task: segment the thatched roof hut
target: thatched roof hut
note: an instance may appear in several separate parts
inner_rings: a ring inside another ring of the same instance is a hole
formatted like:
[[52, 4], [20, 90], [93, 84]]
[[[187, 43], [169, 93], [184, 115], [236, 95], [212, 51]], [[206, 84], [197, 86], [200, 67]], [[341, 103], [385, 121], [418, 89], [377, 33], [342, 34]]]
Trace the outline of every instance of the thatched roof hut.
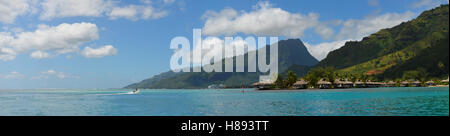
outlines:
[[345, 80], [336, 79], [334, 82], [334, 84], [335, 84], [337, 88], [352, 88], [353, 86], [353, 82], [348, 81], [347, 79]]
[[294, 86], [299, 85], [306, 85], [309, 83], [307, 82], [303, 79], [302, 79], [300, 80], [295, 83], [294, 82]]
[[397, 83], [393, 81], [390, 81], [385, 84], [387, 85], [395, 85]]
[[326, 89], [327, 89], [332, 87], [332, 83], [327, 81], [324, 80], [326, 79], [322, 79], [316, 84], [319, 85], [319, 88]]
[[274, 82], [270, 82], [266, 81], [268, 82], [259, 82], [252, 84], [252, 85], [260, 90], [268, 89], [276, 84], [272, 83]]
[[409, 83], [409, 81], [402, 81], [401, 84], [404, 85], [408, 85]]
[[351, 82], [346, 79], [346, 80], [337, 79], [333, 82], [336, 84], [353, 84], [353, 82]]
[[316, 84], [321, 85], [330, 85], [333, 83], [323, 80], [325, 79], [322, 79]]
[[445, 79], [447, 80], [442, 80], [442, 83], [449, 83], [449, 78]]
[[307, 88], [307, 86], [308, 82], [303, 79], [300, 80], [293, 84], [293, 88], [298, 89], [303, 89]]

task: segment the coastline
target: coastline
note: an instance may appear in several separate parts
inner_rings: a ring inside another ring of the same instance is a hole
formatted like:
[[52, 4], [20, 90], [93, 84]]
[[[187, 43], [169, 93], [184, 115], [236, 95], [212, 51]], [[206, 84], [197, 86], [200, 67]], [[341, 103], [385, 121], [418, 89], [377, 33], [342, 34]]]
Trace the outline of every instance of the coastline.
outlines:
[[385, 88], [442, 88], [449, 87], [449, 85], [436, 85], [438, 86], [434, 86], [418, 87], [378, 87], [372, 88], [368, 87], [364, 88], [328, 88], [322, 89], [316, 88], [300, 89], [292, 89], [294, 88], [286, 89], [279, 88], [275, 89], [262, 89], [254, 88], [256, 92], [257, 91], [304, 91], [302, 90], [306, 91], [323, 90], [344, 90], [361, 89], [368, 89]]

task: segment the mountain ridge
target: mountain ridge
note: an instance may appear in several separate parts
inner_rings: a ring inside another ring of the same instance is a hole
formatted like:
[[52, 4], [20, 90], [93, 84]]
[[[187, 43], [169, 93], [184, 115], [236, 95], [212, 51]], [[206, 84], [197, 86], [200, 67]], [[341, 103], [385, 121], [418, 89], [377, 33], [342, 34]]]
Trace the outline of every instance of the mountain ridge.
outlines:
[[[394, 73], [402, 73], [408, 70], [413, 70], [419, 67], [425, 67], [429, 73], [430, 71], [432, 77], [448, 74], [448, 50], [445, 52], [436, 52], [445, 59], [434, 58], [430, 58], [427, 60], [437, 63], [442, 63], [447, 69], [447, 71], [434, 72], [435, 68], [431, 68], [438, 64], [430, 64], [424, 65], [416, 64], [416, 67], [402, 67], [407, 63], [414, 63], [409, 61], [422, 56], [428, 56], [421, 53], [430, 48], [448, 48], [448, 27], [449, 23], [448, 4], [447, 4], [424, 12], [415, 19], [400, 24], [391, 28], [381, 30], [367, 37], [360, 41], [352, 41], [348, 42], [342, 47], [329, 53], [325, 59], [318, 63], [317, 67], [326, 67], [330, 66], [339, 69], [344, 72], [363, 73], [367, 75], [376, 75], [380, 78], [399, 78], [400, 74], [391, 75]], [[385, 70], [390, 72], [384, 74]], [[439, 59], [441, 61], [434, 61]]]
[[[187, 73], [174, 73], [170, 71], [155, 76], [138, 83], [132, 84], [125, 87], [126, 88], [149, 88], [154, 89], [165, 88], [169, 89], [190, 88], [205, 88], [210, 85], [215, 84], [223, 84], [229, 87], [234, 87], [249, 86], [253, 83], [259, 81], [259, 76], [263, 74], [266, 75], [266, 74], [258, 72], [254, 73], [245, 72], [241, 73], [215, 72], [208, 73], [204, 72], [194, 73], [195, 72]], [[308, 51], [306, 47], [300, 39], [290, 39], [286, 40], [281, 40], [278, 42], [279, 68], [279, 74], [290, 68], [291, 66], [296, 65], [307, 68], [297, 69], [296, 73], [305, 74], [307, 69], [317, 64], [319, 61], [311, 55]], [[247, 68], [248, 61], [256, 61], [256, 58], [249, 58], [247, 53], [243, 56], [245, 56], [245, 68], [246, 72], [248, 67]], [[257, 50], [267, 50], [268, 55], [270, 56], [269, 45]], [[229, 59], [233, 59], [236, 57], [228, 58]]]

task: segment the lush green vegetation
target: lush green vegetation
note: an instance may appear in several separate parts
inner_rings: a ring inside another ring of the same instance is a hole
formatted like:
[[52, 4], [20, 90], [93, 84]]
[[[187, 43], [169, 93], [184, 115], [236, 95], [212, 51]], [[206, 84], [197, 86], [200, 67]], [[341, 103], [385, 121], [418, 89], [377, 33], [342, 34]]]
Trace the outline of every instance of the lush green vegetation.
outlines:
[[287, 74], [287, 78], [286, 76], [285, 80], [281, 74], [279, 74], [276, 80], [273, 88], [283, 89], [287, 88], [291, 88], [294, 84], [295, 83], [297, 82], [298, 78], [294, 71], [288, 71]]
[[444, 75], [448, 75], [449, 63], [448, 51], [449, 43], [448, 41], [449, 37], [448, 33], [449, 19], [449, 5], [443, 5], [423, 13], [416, 19], [401, 24], [392, 28], [382, 30], [365, 38], [361, 42], [354, 41], [345, 43], [347, 44], [339, 49], [331, 52], [326, 59], [322, 60], [318, 65], [323, 67], [330, 66], [337, 68], [344, 72], [359, 73], [364, 73], [368, 75], [377, 75], [377, 78], [386, 79], [402, 78], [403, 71], [416, 70], [419, 64], [431, 77], [438, 77], [443, 78]]

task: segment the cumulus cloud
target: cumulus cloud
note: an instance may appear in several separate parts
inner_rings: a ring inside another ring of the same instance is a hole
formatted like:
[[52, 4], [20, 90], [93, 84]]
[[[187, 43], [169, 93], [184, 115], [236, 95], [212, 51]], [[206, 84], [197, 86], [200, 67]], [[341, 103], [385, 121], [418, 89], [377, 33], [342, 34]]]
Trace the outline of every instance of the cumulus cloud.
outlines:
[[319, 25], [315, 28], [315, 30], [314, 31], [324, 39], [327, 40], [333, 37], [334, 35], [334, 30], [327, 26], [323, 24]]
[[[43, 12], [39, 18], [46, 20], [54, 18], [73, 17], [94, 17], [107, 16], [111, 19], [115, 19], [122, 18], [133, 20], [145, 19], [158, 19], [168, 15], [168, 12], [164, 10], [157, 10], [152, 4], [151, 0], [141, 0], [142, 5], [133, 5], [119, 6], [118, 1], [104, 0], [47, 0], [42, 3]], [[173, 2], [173, 0], [164, 0], [164, 3], [169, 3]]]
[[36, 59], [43, 59], [51, 57], [49, 56], [51, 55], [47, 53], [42, 51], [35, 51], [29, 55], [31, 56], [29, 57]]
[[43, 12], [40, 17], [42, 19], [50, 19], [54, 18], [71, 17], [83, 16], [92, 17], [96, 17], [100, 16], [105, 12], [111, 7], [113, 3], [109, 1], [101, 0], [45, 0], [42, 4]]
[[[230, 45], [225, 45], [225, 41], [216, 37], [207, 37], [206, 39], [202, 39], [202, 48], [199, 48], [199, 46], [195, 46], [193, 50], [189, 53], [193, 54], [195, 52], [200, 52], [202, 53], [201, 58], [202, 58], [207, 54], [222, 54], [223, 58], [228, 58], [225, 56], [232, 57], [242, 55], [243, 55], [248, 52], [254, 50], [247, 50], [249, 49], [247, 45], [249, 45], [242, 39], [235, 40], [237, 39], [235, 39], [228, 44]], [[239, 51], [235, 52], [232, 50], [225, 50], [226, 46], [230, 47], [230, 49], [234, 48], [239, 49], [244, 49], [244, 51]], [[203, 60], [193, 59], [192, 58], [192, 63], [195, 64], [201, 64]], [[206, 48], [206, 46], [210, 47], [211, 48]]]
[[212, 11], [208, 11], [204, 14], [202, 18], [206, 20], [203, 29], [203, 33], [206, 35], [233, 35], [238, 33], [249, 34], [253, 34], [263, 36], [276, 36], [299, 37], [303, 37], [303, 32], [307, 29], [312, 28], [319, 24], [318, 21], [319, 15], [314, 13], [309, 13], [308, 15], [304, 15], [299, 13], [291, 13], [280, 8], [274, 8], [270, 3], [266, 2], [259, 2], [254, 8], [254, 10], [250, 12], [244, 12], [246, 11], [239, 12], [233, 9], [229, 8], [224, 9], [219, 12]]
[[153, 7], [149, 6], [144, 6], [130, 5], [126, 7], [114, 7], [110, 13], [108, 15], [110, 19], [113, 19], [124, 18], [132, 20], [145, 19], [158, 19], [163, 17], [167, 15], [169, 13], [166, 11], [156, 11]]
[[368, 16], [360, 20], [352, 19], [344, 21], [341, 21], [341, 28], [339, 32], [335, 37], [335, 41], [329, 42], [325, 42], [317, 44], [311, 45], [313, 44], [306, 44], [309, 51], [316, 59], [321, 60], [325, 58], [329, 52], [338, 49], [343, 46], [344, 46], [346, 41], [355, 40], [360, 40], [364, 37], [369, 35], [375, 33], [381, 29], [390, 28], [408, 20], [412, 19], [415, 15], [414, 13], [410, 12], [406, 12], [401, 14], [397, 13], [389, 13], [378, 15]]
[[84, 57], [89, 58], [101, 58], [107, 56], [112, 56], [117, 54], [117, 49], [110, 45], [108, 45], [95, 49], [89, 47], [85, 47], [83, 51], [81, 53]]
[[374, 16], [369, 16], [361, 20], [357, 20], [351, 19], [344, 22], [343, 21], [343, 26], [337, 36], [338, 41], [339, 40], [346, 39], [360, 39], [365, 36], [367, 36], [380, 30], [380, 29], [389, 28], [397, 25], [403, 22], [407, 21], [411, 19], [415, 16], [415, 14], [411, 12], [406, 12], [404, 13], [388, 13], [380, 15]]
[[15, 59], [16, 53], [16, 52], [9, 47], [8, 47], [10, 42], [14, 39], [11, 35], [10, 33], [4, 32], [0, 32], [0, 60], [5, 61], [7, 61]]
[[18, 16], [23, 15], [28, 12], [30, 6], [28, 2], [28, 0], [0, 0], [0, 22], [5, 23], [13, 23]]
[[9, 61], [14, 60], [16, 56], [16, 52], [9, 48], [4, 48], [0, 47], [0, 60], [5, 61]]
[[28, 32], [20, 32], [15, 34], [15, 36], [11, 35], [11, 33], [4, 32], [0, 33], [0, 60], [7, 61], [13, 60], [18, 53], [27, 53], [31, 52], [30, 57], [37, 59], [41, 59], [48, 58], [52, 55], [48, 52], [52, 52], [57, 55], [70, 53], [74, 53], [79, 52], [79, 47], [89, 42], [99, 39], [98, 28], [96, 24], [81, 22], [83, 23], [79, 23], [69, 24], [65, 23], [55, 26], [39, 25], [37, 30]]
[[57, 26], [53, 27], [42, 25], [36, 31], [32, 32], [24, 32], [17, 34], [17, 38], [12, 41], [11, 44], [13, 48], [20, 52], [25, 52], [31, 50], [51, 50], [55, 51], [60, 54], [68, 53], [77, 51], [78, 47], [84, 43], [95, 40], [99, 38], [97, 25], [90, 23], [86, 23], [81, 23], [68, 24], [64, 23]]
[[427, 8], [431, 8], [439, 6], [441, 4], [448, 4], [448, 0], [417, 0], [419, 1], [415, 1], [414, 4], [413, 2], [411, 6], [414, 8], [420, 8], [424, 7]]
[[[302, 37], [305, 30], [309, 29], [313, 29], [313, 32], [319, 35], [323, 40], [335, 40], [316, 44], [308, 44], [308, 49], [311, 54], [318, 59], [321, 60], [331, 51], [339, 48], [344, 45], [346, 40], [359, 40], [366, 36], [385, 28], [389, 28], [411, 19], [416, 15], [412, 12], [398, 13], [388, 13], [380, 15], [374, 15], [368, 16], [362, 19], [336, 20], [329, 22], [323, 22], [319, 21], [319, 15], [314, 13], [309, 13], [307, 16], [299, 13], [291, 13], [280, 8], [276, 8], [267, 2], [259, 2], [252, 11], [248, 12], [243, 11], [239, 12], [230, 8], [226, 8], [219, 12], [211, 11], [207, 11], [202, 18], [205, 19], [205, 24], [203, 28], [203, 34], [208, 35], [234, 35], [240, 33], [248, 35], [271, 36]], [[369, 4], [375, 6], [379, 4], [377, 0], [369, 0]], [[335, 31], [330, 25], [337, 27], [339, 31]]]
[[322, 60], [327, 57], [328, 53], [332, 51], [340, 48], [345, 45], [346, 42], [350, 40], [339, 40], [341, 41], [327, 42], [321, 43], [316, 45], [312, 45], [306, 42], [305, 41], [305, 45], [312, 56], [313, 56], [318, 60]]

